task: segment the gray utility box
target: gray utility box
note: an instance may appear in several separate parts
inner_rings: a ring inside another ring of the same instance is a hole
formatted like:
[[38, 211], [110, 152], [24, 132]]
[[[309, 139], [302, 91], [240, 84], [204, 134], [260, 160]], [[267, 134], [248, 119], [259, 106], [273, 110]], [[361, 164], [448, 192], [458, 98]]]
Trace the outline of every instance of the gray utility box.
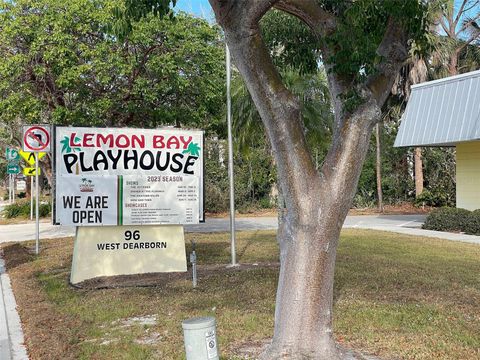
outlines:
[[203, 317], [201, 318], [194, 318], [183, 321], [182, 324], [184, 335], [185, 348], [187, 360], [219, 360], [219, 353], [217, 345], [216, 328], [216, 322], [214, 317]]

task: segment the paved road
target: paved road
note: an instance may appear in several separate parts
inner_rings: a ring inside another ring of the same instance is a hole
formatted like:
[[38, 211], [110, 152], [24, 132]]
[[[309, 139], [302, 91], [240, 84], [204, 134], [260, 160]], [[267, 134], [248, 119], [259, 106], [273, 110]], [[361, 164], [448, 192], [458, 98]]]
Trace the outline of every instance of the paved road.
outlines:
[[[420, 229], [426, 216], [422, 215], [365, 215], [361, 216], [348, 216], [345, 221], [344, 228], [351, 228], [370, 229], [394, 232], [410, 235], [422, 236], [480, 244], [480, 237], [476, 236], [424, 230]], [[12, 241], [23, 241], [35, 239], [35, 223], [28, 224], [8, 225], [0, 225], [0, 243]], [[236, 230], [272, 230], [277, 228], [277, 217], [240, 217], [236, 219]], [[224, 232], [229, 231], [229, 218], [210, 218], [204, 223], [196, 225], [189, 225], [185, 227], [186, 232]], [[75, 235], [75, 227], [59, 226], [54, 226], [48, 223], [40, 223], [40, 239], [65, 237]]]
[[[345, 227], [365, 227], [367, 228], [377, 226], [399, 226], [420, 227], [424, 220], [424, 216], [420, 215], [392, 215], [388, 216], [348, 216], [345, 223]], [[5, 225], [0, 226], [0, 242], [31, 240], [35, 238], [35, 223], [29, 223], [27, 224]], [[269, 230], [277, 228], [277, 217], [238, 217], [235, 222], [237, 230]], [[205, 223], [194, 225], [189, 225], [184, 228], [188, 232], [228, 232], [230, 227], [228, 218], [208, 218]], [[55, 226], [48, 223], [40, 223], [40, 238], [57, 238], [75, 235], [75, 228], [68, 226]]]
[[[391, 215], [387, 216], [348, 216], [345, 223], [344, 227], [374, 228], [379, 226], [420, 228], [424, 220], [424, 216], [420, 215]], [[35, 223], [29, 223], [27, 224], [5, 225], [0, 226], [0, 242], [33, 240], [35, 237]], [[268, 230], [277, 228], [277, 217], [238, 217], [236, 220], [236, 230]], [[194, 225], [189, 225], [185, 227], [187, 232], [222, 232], [229, 231], [229, 218], [208, 218], [205, 223]], [[44, 239], [71, 236], [75, 235], [75, 228], [68, 226], [55, 226], [48, 223], [40, 223], [40, 238]]]

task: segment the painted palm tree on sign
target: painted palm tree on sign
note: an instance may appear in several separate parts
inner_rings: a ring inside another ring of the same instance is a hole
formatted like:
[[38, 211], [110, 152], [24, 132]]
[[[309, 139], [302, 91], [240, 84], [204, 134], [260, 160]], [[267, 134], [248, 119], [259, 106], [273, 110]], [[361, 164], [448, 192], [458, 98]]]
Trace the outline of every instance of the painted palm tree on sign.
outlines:
[[[81, 149], [77, 147], [76, 148], [72, 148], [70, 145], [69, 138], [70, 137], [66, 136], [59, 142], [62, 144], [62, 148], [61, 152], [69, 153], [77, 151], [80, 151]], [[81, 172], [80, 171], [78, 163], [76, 163], [75, 172], [76, 176], [77, 175]], [[81, 139], [75, 136], [74, 141], [77, 143], [81, 141]]]
[[188, 146], [187, 149], [182, 152], [184, 154], [189, 154], [193, 156], [199, 156], [200, 154], [201, 149], [199, 145], [196, 143], [191, 142]]
[[[64, 152], [68, 153], [78, 151], [80, 151], [80, 148], [72, 148], [70, 145], [69, 139], [68, 136], [66, 136], [59, 142], [63, 145], [62, 148], [61, 152], [63, 153]], [[77, 137], [75, 137], [74, 141], [78, 143], [81, 139]]]

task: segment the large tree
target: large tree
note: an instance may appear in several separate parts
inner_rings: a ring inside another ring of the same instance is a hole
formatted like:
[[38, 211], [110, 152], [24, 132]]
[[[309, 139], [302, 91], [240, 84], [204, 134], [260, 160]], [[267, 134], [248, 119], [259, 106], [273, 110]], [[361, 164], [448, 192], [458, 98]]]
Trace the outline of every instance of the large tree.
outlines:
[[218, 27], [210, 25], [207, 21], [184, 14], [158, 19], [154, 14], [130, 23], [131, 29], [127, 37], [119, 38], [112, 33], [115, 23], [115, 8], [122, 5], [122, 0], [74, 0], [66, 2], [61, 0], [0, 0], [0, 118], [4, 124], [41, 122], [58, 124], [126, 126], [157, 126], [161, 124], [175, 125], [206, 124], [217, 123], [223, 112], [224, 50]]
[[[214, 10], [218, 23], [222, 26], [235, 63], [245, 82], [260, 114], [271, 143], [278, 168], [280, 183], [284, 194], [287, 210], [278, 232], [281, 265], [276, 304], [274, 338], [264, 357], [269, 359], [286, 357], [294, 358], [337, 359], [341, 357], [334, 341], [332, 327], [333, 279], [336, 251], [341, 228], [353, 199], [373, 127], [380, 118], [383, 106], [388, 96], [397, 72], [408, 55], [408, 47], [412, 39], [419, 39], [424, 29], [423, 5], [415, 0], [401, 2], [368, 0], [350, 1], [267, 0], [209, 0]], [[259, 30], [259, 20], [273, 7], [295, 15], [308, 25], [319, 41], [323, 62], [327, 70], [330, 92], [335, 111], [335, 118], [332, 143], [322, 167], [317, 171], [305, 139], [299, 100], [284, 85]]]

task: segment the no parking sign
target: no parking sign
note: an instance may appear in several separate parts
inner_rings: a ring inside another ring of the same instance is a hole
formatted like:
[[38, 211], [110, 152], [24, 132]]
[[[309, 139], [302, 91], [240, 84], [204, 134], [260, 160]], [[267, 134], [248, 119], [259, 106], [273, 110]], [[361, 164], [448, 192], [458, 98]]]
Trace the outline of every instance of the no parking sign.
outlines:
[[23, 151], [32, 152], [50, 152], [51, 143], [50, 126], [42, 125], [29, 125], [23, 127]]

